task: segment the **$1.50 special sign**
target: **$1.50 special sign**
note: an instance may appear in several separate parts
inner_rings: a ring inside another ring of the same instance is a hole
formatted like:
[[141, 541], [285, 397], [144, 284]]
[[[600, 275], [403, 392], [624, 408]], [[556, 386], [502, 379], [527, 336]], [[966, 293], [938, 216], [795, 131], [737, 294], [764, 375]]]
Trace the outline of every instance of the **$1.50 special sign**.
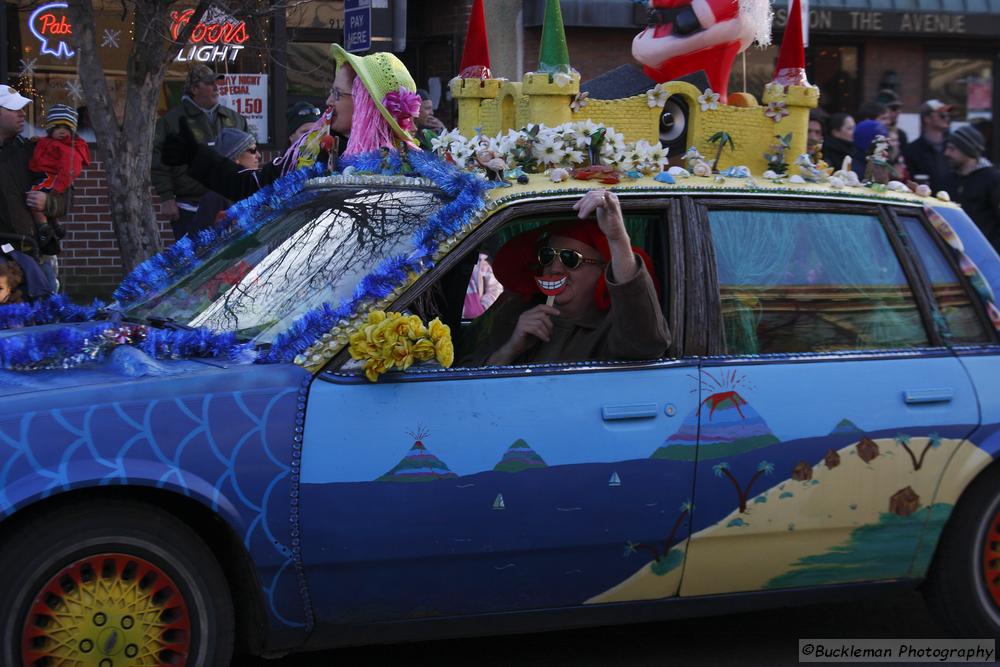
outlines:
[[220, 102], [236, 111], [247, 119], [250, 131], [255, 135], [259, 144], [264, 144], [268, 142], [268, 76], [264, 74], [227, 74], [224, 81], [219, 82]]

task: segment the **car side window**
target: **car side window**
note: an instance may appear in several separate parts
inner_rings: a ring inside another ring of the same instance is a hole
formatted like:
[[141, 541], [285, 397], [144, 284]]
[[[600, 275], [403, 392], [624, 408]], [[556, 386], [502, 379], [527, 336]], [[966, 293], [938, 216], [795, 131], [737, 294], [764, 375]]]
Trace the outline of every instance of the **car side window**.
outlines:
[[[506, 329], [512, 304], [530, 302], [545, 303], [546, 297], [540, 292], [535, 292], [534, 281], [528, 280], [532, 287], [532, 293], [524, 294], [522, 284], [514, 287], [503, 285], [503, 268], [498, 266], [495, 274], [491, 265], [489, 278], [484, 281], [481, 269], [483, 255], [489, 263], [507, 243], [526, 234], [552, 224], [566, 223], [573, 224], [578, 220], [571, 214], [520, 217], [505, 225], [471, 253], [476, 258], [460, 263], [458, 270], [463, 272], [463, 282], [468, 286], [464, 293], [463, 318], [456, 337], [456, 361], [462, 365], [480, 365], [482, 360], [477, 352], [500, 345], [511, 332]], [[666, 255], [666, 228], [662, 211], [626, 211], [623, 218], [633, 247], [643, 252], [650, 259], [654, 283], [659, 291], [661, 309], [666, 310], [667, 270], [664, 259]], [[495, 292], [499, 295], [486, 304], [487, 290], [492, 280], [496, 282]], [[518, 363], [532, 363], [543, 361], [526, 359]], [[532, 267], [525, 265], [526, 276]], [[573, 358], [567, 361], [592, 360]]]
[[904, 272], [878, 217], [871, 215], [834, 212], [751, 210], [708, 210], [708, 214], [716, 260], [727, 354], [799, 353], [929, 346], [929, 340], [916, 302]]
[[900, 216], [900, 220], [910, 242], [920, 259], [929, 280], [941, 319], [938, 323], [942, 334], [949, 342], [964, 344], [992, 342], [992, 338], [978, 315], [969, 293], [963, 285], [953, 267], [948, 261], [919, 218], [911, 216]]

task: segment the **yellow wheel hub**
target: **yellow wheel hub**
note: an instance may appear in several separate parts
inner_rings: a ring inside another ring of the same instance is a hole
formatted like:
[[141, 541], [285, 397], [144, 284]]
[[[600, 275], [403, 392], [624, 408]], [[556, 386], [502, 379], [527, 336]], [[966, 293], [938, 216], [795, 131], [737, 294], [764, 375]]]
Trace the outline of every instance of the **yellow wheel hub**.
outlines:
[[54, 575], [38, 593], [25, 620], [22, 635], [22, 654], [24, 667], [101, 667], [178, 666], [186, 664], [191, 642], [190, 619], [186, 602], [171, 578], [162, 570], [144, 559], [122, 553], [107, 553], [87, 557], [71, 564]]

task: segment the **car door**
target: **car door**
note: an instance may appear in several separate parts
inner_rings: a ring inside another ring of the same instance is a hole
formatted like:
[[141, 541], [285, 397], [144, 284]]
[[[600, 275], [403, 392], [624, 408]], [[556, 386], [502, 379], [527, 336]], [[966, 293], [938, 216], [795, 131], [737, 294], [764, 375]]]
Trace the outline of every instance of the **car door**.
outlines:
[[[597, 362], [480, 368], [418, 369], [386, 374], [374, 385], [355, 372], [322, 372], [310, 391], [302, 463], [301, 524], [304, 561], [317, 622], [336, 623], [551, 608], [673, 596], [678, 591], [691, 498], [697, 423], [684, 423], [687, 415], [697, 414], [697, 360], [680, 358], [638, 362]], [[684, 456], [661, 456], [665, 437], [683, 430]], [[662, 210], [654, 213], [651, 224], [666, 224]], [[669, 280], [673, 296], [684, 280]]]
[[790, 199], [774, 205], [707, 202], [699, 207], [717, 270], [721, 338], [715, 343], [720, 355], [705, 360], [700, 371], [703, 392], [694, 521], [681, 595], [700, 595], [899, 578], [924, 569], [934, 547], [921, 549], [922, 540], [937, 536], [952, 506], [934, 501], [938, 483], [948, 460], [971, 452], [966, 438], [979, 423], [977, 400], [966, 371], [940, 338], [921, 277], [886, 211], [875, 205], [796, 202]]

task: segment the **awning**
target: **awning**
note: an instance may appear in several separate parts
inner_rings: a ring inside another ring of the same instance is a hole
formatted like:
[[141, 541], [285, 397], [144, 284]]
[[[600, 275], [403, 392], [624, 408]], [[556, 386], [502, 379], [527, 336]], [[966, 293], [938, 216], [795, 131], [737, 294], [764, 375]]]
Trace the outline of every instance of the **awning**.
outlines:
[[[814, 32], [852, 33], [877, 33], [919, 37], [994, 37], [1000, 33], [1000, 0], [810, 0], [810, 26]], [[646, 19], [645, 7], [630, 0], [560, 0], [564, 24], [569, 27], [635, 28], [644, 24]], [[524, 0], [523, 23], [525, 27], [541, 27], [544, 18], [545, 0]], [[782, 31], [787, 13], [788, 0], [775, 0], [775, 30]]]

